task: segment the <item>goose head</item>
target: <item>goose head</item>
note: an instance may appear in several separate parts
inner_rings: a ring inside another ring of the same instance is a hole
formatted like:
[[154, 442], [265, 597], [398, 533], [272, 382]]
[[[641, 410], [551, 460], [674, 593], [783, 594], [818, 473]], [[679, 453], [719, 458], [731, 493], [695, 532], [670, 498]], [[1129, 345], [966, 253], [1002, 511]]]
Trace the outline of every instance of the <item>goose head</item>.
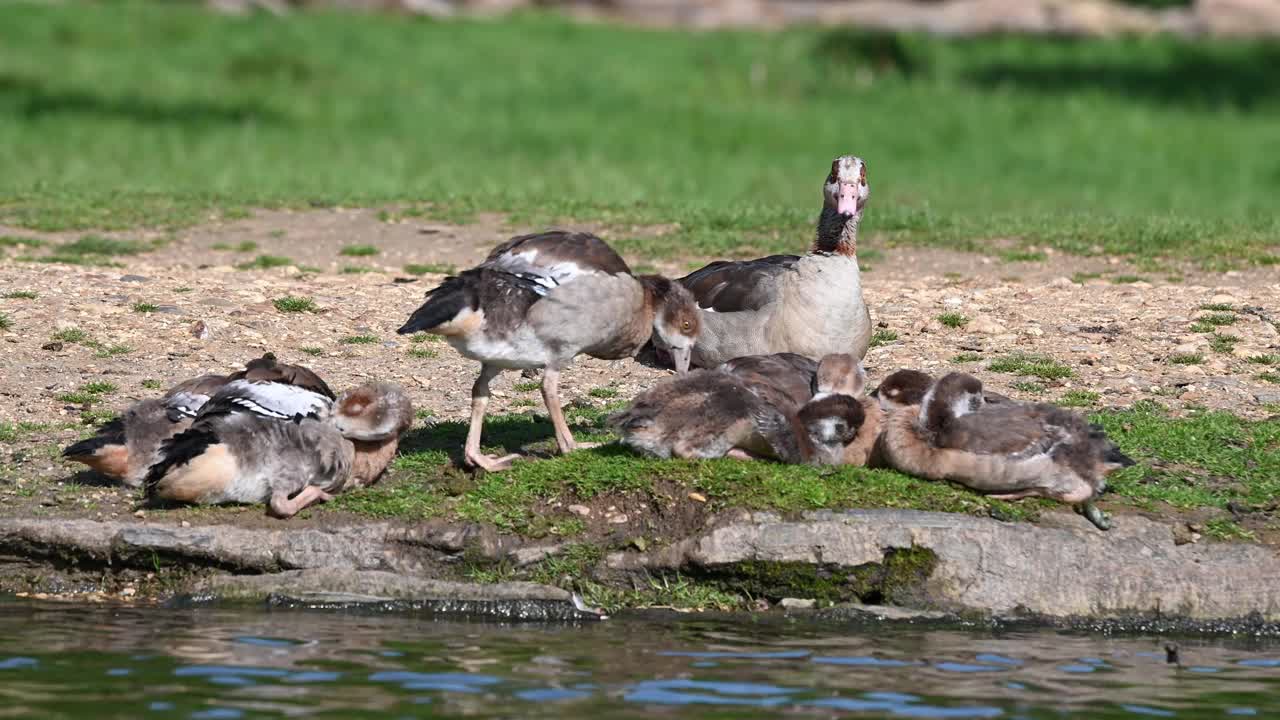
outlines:
[[814, 399], [801, 408], [797, 415], [798, 422], [812, 449], [810, 461], [816, 464], [839, 464], [846, 445], [854, 440], [865, 419], [865, 412], [861, 404], [853, 397], [840, 393]]
[[866, 374], [860, 362], [850, 354], [829, 354], [820, 359], [814, 379], [815, 395], [840, 394], [858, 398], [864, 397], [866, 388]]
[[861, 213], [869, 197], [869, 188], [866, 177], [866, 164], [861, 158], [851, 155], [842, 155], [832, 161], [831, 171], [824, 182], [824, 207], [831, 209], [847, 219]]
[[333, 417], [333, 423], [342, 435], [348, 439], [357, 441], [376, 442], [396, 438], [411, 426], [414, 418], [413, 405], [403, 387], [391, 383], [369, 382], [347, 391], [338, 398]]
[[653, 322], [653, 331], [669, 352], [678, 373], [687, 373], [691, 362], [692, 349], [698, 338], [701, 328], [699, 309], [694, 296], [682, 285], [660, 276], [650, 275], [641, 277], [641, 282], [652, 292], [656, 305]]
[[889, 412], [921, 404], [934, 383], [933, 377], [921, 371], [906, 369], [899, 369], [884, 379], [873, 394], [884, 411]]
[[920, 404], [920, 423], [930, 431], [937, 432], [951, 420], [957, 417], [978, 411], [984, 403], [982, 382], [975, 377], [966, 373], [954, 372], [943, 377], [926, 393]]

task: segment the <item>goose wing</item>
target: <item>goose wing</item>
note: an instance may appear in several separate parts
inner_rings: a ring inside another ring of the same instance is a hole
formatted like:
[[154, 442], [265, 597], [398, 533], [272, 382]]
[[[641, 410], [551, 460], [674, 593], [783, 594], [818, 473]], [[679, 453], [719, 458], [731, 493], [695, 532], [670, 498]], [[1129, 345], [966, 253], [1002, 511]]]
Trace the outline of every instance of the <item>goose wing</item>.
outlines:
[[573, 233], [562, 230], [515, 237], [494, 249], [482, 265], [535, 283], [548, 290], [584, 275], [595, 274], [632, 274], [626, 263], [610, 246], [597, 236], [587, 233]]
[[985, 406], [976, 412], [954, 418], [934, 440], [938, 447], [962, 450], [980, 454], [993, 454], [1025, 457], [1050, 453], [1057, 446], [1069, 439], [1072, 429], [1063, 419], [1061, 410], [1052, 406], [1008, 403]]
[[776, 300], [778, 280], [787, 273], [793, 271], [795, 264], [802, 258], [794, 255], [775, 255], [747, 261], [720, 261], [714, 262], [679, 279], [680, 283], [690, 290], [702, 309], [717, 312], [734, 312], [758, 310]]
[[300, 421], [305, 418], [324, 419], [331, 413], [333, 399], [307, 387], [279, 382], [257, 382], [245, 379], [238, 379], [230, 382], [215, 394], [200, 411], [198, 420], [203, 423], [209, 418], [233, 416], [243, 414], [256, 418], [266, 419]]

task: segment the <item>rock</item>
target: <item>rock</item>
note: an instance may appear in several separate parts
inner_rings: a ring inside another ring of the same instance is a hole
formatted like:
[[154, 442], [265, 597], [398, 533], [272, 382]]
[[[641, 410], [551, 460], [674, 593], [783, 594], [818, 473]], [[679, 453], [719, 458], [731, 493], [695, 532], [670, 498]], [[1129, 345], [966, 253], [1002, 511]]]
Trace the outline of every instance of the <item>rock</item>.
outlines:
[[1196, 342], [1184, 342], [1174, 347], [1172, 354], [1183, 355], [1191, 355], [1199, 353], [1201, 349], [1208, 344], [1203, 341]]
[[1280, 403], [1280, 391], [1274, 391], [1268, 390], [1254, 393], [1254, 401], [1258, 404], [1263, 405], [1267, 405]]
[[990, 318], [986, 316], [978, 316], [970, 321], [966, 327], [968, 331], [981, 334], [994, 335], [1002, 334], [1007, 332], [1006, 328]]
[[618, 513], [618, 514], [606, 516], [607, 522], [611, 524], [624, 524], [630, 521], [627, 514], [623, 513]]
[[145, 510], [139, 509], [134, 512], [134, 517], [141, 519], [145, 519], [146, 515]]
[[1241, 36], [1280, 35], [1280, 4], [1273, 0], [1198, 0], [1194, 8], [1194, 15], [1199, 25], [1213, 35], [1236, 35]]
[[132, 597], [137, 594], [136, 588], [130, 587], [124, 587], [120, 592], [121, 597]]
[[1237, 298], [1229, 294], [1218, 293], [1211, 297], [1209, 303], [1212, 304], [1216, 304], [1233, 305], [1238, 302]]
[[1188, 525], [1179, 523], [1172, 527], [1173, 536], [1175, 544], [1180, 546], [1197, 542], [1200, 537], [1199, 533], [1192, 530]]
[[120, 282], [145, 282], [149, 281], [149, 277], [133, 274], [127, 274], [120, 277]]
[[695, 492], [688, 493], [688, 499], [700, 503], [707, 503], [707, 498], [703, 494]]
[[60, 341], [52, 341], [42, 345], [41, 348], [43, 350], [56, 352], [64, 350], [64, 343]]
[[507, 557], [516, 567], [524, 567], [539, 562], [562, 552], [563, 546], [559, 544], [549, 545], [523, 546], [510, 552]]
[[816, 600], [812, 599], [784, 598], [779, 601], [780, 606], [785, 609], [813, 609], [816, 605]]
[[591, 509], [586, 506], [578, 504], [569, 505], [566, 509], [570, 512], [585, 518], [591, 517], [592, 513]]

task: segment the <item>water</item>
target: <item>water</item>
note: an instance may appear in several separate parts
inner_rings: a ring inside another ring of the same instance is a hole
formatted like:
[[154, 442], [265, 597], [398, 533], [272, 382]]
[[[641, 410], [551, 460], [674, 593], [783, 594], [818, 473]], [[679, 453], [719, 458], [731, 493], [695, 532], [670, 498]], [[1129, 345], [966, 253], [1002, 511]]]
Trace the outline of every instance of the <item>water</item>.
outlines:
[[1165, 664], [1164, 637], [1106, 638], [1041, 631], [996, 634], [808, 622], [710, 620], [693, 616], [613, 620], [584, 624], [509, 624], [436, 620], [426, 617], [294, 610], [280, 611], [181, 610], [0, 602], [0, 718], [190, 718], [198, 720], [311, 717], [380, 718], [467, 716], [522, 718], [676, 717], [689, 718], [809, 717], [942, 718], [1280, 718], [1280, 645], [1273, 641], [1181, 640], [1184, 668]]

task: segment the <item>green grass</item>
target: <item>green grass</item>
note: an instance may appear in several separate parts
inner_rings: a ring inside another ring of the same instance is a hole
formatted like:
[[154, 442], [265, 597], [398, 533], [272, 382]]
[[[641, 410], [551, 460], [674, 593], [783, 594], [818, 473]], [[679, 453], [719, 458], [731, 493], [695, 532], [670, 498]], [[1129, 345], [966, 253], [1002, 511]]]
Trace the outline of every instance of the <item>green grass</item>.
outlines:
[[1236, 336], [1227, 334], [1214, 333], [1210, 338], [1210, 348], [1214, 351], [1220, 353], [1230, 353], [1238, 342], [1240, 342], [1240, 338]]
[[1084, 284], [1090, 280], [1101, 278], [1103, 274], [1095, 272], [1075, 272], [1071, 277], [1071, 282], [1078, 284]]
[[1072, 390], [1065, 392], [1056, 404], [1066, 407], [1088, 407], [1094, 405], [1100, 400], [1101, 396], [1095, 392], [1084, 390]]
[[428, 348], [415, 346], [409, 349], [407, 353], [410, 357], [421, 359], [431, 359], [438, 356], [438, 352], [432, 348]]
[[404, 272], [411, 275], [438, 274], [443, 274], [448, 275], [456, 272], [456, 266], [449, 264], [411, 264], [403, 265]]
[[677, 229], [661, 237], [620, 238], [622, 246], [669, 254], [792, 251], [807, 244], [817, 206], [817, 190], [833, 155], [852, 150], [868, 159], [873, 195], [864, 226], [868, 238], [983, 250], [994, 237], [1072, 252], [1180, 256], [1215, 266], [1275, 261], [1277, 171], [1270, 148], [1280, 108], [1268, 71], [1277, 61], [1274, 44], [1156, 37], [1061, 41], [1009, 36], [951, 39], [814, 28], [694, 33], [571, 23], [535, 12], [499, 21], [418, 22], [394, 15], [321, 12], [245, 18], [207, 13], [194, 4], [124, 2], [101, 4], [22, 3], [6, 8], [0, 43], [8, 121], [0, 124], [0, 220], [38, 229], [174, 226], [263, 206], [429, 206], [432, 215], [465, 218], [483, 210], [511, 213], [514, 222], [542, 225], [561, 217], [624, 227], [662, 222]]
[[521, 381], [513, 384], [513, 390], [517, 392], [529, 392], [538, 391], [541, 387], [541, 383], [537, 381]]
[[1222, 507], [1233, 501], [1248, 505], [1261, 505], [1270, 502], [1280, 490], [1280, 453], [1274, 452], [1280, 440], [1280, 420], [1246, 421], [1225, 412], [1197, 411], [1185, 417], [1172, 417], [1152, 402], [1140, 402], [1128, 411], [1107, 412], [1092, 416], [1124, 450], [1140, 464], [1113, 474], [1109, 480], [1110, 489], [1119, 496], [1135, 500], [1160, 500], [1179, 507], [1211, 506]]
[[158, 310], [158, 306], [152, 303], [139, 302], [132, 304], [132, 311], [136, 313], [146, 314], [155, 312]]
[[1013, 388], [1022, 392], [1037, 395], [1044, 393], [1046, 389], [1044, 385], [1038, 382], [1026, 381], [1018, 381], [1011, 384]]
[[1234, 521], [1228, 518], [1214, 518], [1204, 523], [1203, 534], [1207, 537], [1219, 540], [1253, 540], [1257, 538], [1254, 533], [1242, 527]]
[[1168, 356], [1168, 362], [1172, 364], [1185, 365], [1197, 365], [1202, 363], [1204, 359], [1202, 354], [1196, 353], [1179, 353]]
[[1280, 384], [1280, 373], [1274, 372], [1264, 372], [1257, 375], [1257, 379], [1266, 382], [1276, 384]]
[[1046, 260], [1047, 256], [1044, 252], [1033, 250], [1010, 250], [999, 253], [1001, 260], [1008, 263], [1015, 262], [1038, 262]]
[[27, 290], [16, 290], [14, 291], [8, 291], [0, 294], [0, 298], [7, 299], [15, 299], [34, 300], [39, 296], [36, 292]]
[[1111, 281], [1116, 284], [1130, 284], [1138, 282], [1146, 282], [1146, 277], [1135, 275], [1118, 275], [1111, 278]]
[[962, 352], [952, 357], [950, 362], [959, 364], [964, 363], [977, 362], [983, 360], [983, 355], [973, 352]]
[[1224, 303], [1213, 303], [1201, 305], [1199, 309], [1207, 311], [1220, 312], [1233, 312], [1234, 310], [1232, 305]]
[[1196, 319], [1191, 328], [1193, 332], [1205, 333], [1214, 332], [1216, 328], [1235, 324], [1238, 318], [1234, 313], [1220, 313], [1222, 312], [1204, 315]]
[[617, 389], [609, 387], [597, 387], [589, 390], [588, 395], [593, 398], [602, 399], [609, 399], [616, 398], [619, 393]]
[[210, 248], [216, 251], [227, 251], [244, 253], [256, 251], [258, 248], [258, 243], [251, 240], [246, 240], [234, 245], [227, 243], [215, 243]]
[[235, 265], [236, 268], [242, 270], [267, 269], [286, 266], [293, 265], [294, 261], [286, 257], [263, 254], [258, 256], [252, 260]]
[[375, 256], [379, 254], [379, 250], [376, 246], [370, 245], [346, 245], [340, 251], [340, 255], [344, 256], [359, 257], [364, 257]]
[[0, 248], [9, 247], [27, 247], [31, 248], [44, 246], [45, 242], [42, 239], [18, 236], [0, 235]]
[[0, 311], [0, 330], [10, 330], [14, 325], [12, 318], [6, 313]]
[[1247, 359], [1248, 362], [1256, 364], [1276, 365], [1280, 365], [1280, 354], [1263, 354], [1251, 356]]
[[273, 305], [279, 312], [286, 313], [317, 312], [318, 308], [312, 299], [307, 297], [289, 296], [284, 297], [273, 300]]
[[881, 329], [873, 331], [868, 347], [873, 348], [888, 345], [897, 340], [899, 336], [897, 332], [891, 330]]
[[1039, 378], [1045, 380], [1057, 380], [1071, 377], [1074, 373], [1069, 367], [1046, 356], [1023, 354], [1015, 354], [995, 360], [987, 368], [992, 371]]
[[319, 347], [311, 346], [298, 348], [302, 352], [312, 357], [323, 355], [324, 349]]
[[969, 318], [962, 314], [953, 312], [947, 312], [938, 316], [937, 319], [942, 325], [952, 328], [959, 328], [965, 326], [969, 322]]
[[78, 328], [67, 328], [67, 329], [56, 331], [52, 336], [52, 340], [75, 344], [83, 343], [89, 340], [91, 336], [85, 331]]
[[374, 268], [363, 266], [345, 265], [340, 270], [340, 274], [362, 274], [374, 272]]
[[359, 335], [347, 336], [340, 339], [338, 343], [349, 345], [357, 345], [376, 344], [381, 340], [376, 336], [365, 334]]
[[162, 382], [154, 379], [145, 379], [140, 383], [143, 388], [151, 390], [159, 390], [163, 388]]
[[88, 407], [101, 400], [103, 395], [114, 393], [118, 388], [115, 384], [103, 381], [94, 381], [83, 385], [75, 391], [60, 394], [54, 397], [59, 401]]

